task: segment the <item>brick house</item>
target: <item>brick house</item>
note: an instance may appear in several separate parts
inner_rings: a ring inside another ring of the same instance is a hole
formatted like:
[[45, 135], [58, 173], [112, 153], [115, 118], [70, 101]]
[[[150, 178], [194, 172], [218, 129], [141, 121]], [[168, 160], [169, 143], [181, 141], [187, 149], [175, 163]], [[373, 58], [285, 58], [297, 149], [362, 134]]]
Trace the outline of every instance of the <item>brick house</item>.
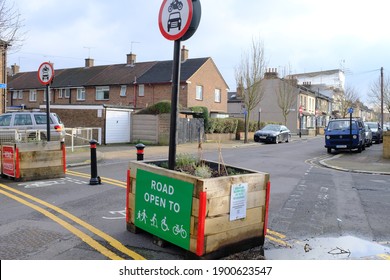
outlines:
[[[103, 143], [129, 142], [130, 135], [123, 135], [123, 130], [127, 127], [130, 132], [131, 113], [149, 106], [163, 100], [171, 100], [172, 84], [171, 80], [173, 61], [136, 62], [136, 55], [131, 53], [127, 55], [127, 63], [111, 65], [94, 66], [94, 60], [90, 58], [86, 59], [84, 67], [55, 70], [55, 75], [50, 92], [50, 109], [60, 115], [66, 127], [102, 127], [103, 133]], [[228, 86], [211, 57], [188, 59], [188, 50], [183, 46], [181, 53], [182, 62], [181, 66], [179, 103], [184, 108], [189, 108], [195, 106], [206, 106], [210, 112], [227, 113], [227, 94]], [[17, 72], [19, 66], [13, 65], [12, 69], [13, 75], [9, 78], [7, 107], [23, 107], [27, 109], [41, 109], [46, 108], [45, 87], [39, 83], [36, 71], [30, 72]], [[122, 134], [122, 139], [108, 140], [108, 135]]]
[[[296, 80], [279, 78], [276, 67], [266, 70], [262, 84], [264, 92], [263, 98], [256, 108], [251, 112], [251, 121], [263, 122], [267, 123], [271, 122], [282, 123], [286, 125], [294, 134], [300, 131], [304, 134], [315, 133], [315, 129], [323, 128], [330, 117], [331, 99], [324, 95], [315, 91], [311, 90], [309, 86], [301, 85], [297, 84]], [[238, 92], [229, 92], [228, 109], [230, 116], [243, 118], [243, 103]], [[281, 87], [287, 92], [291, 92], [291, 107], [287, 116], [286, 124], [284, 118], [281, 109], [278, 104], [278, 92]], [[302, 108], [302, 117], [299, 113], [299, 108]]]

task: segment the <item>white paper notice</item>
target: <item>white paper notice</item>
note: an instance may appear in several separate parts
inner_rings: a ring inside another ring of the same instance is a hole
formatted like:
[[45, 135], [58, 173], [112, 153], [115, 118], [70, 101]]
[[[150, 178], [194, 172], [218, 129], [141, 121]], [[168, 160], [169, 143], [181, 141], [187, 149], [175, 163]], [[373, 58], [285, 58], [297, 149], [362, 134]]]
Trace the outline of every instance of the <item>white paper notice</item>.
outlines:
[[232, 221], [245, 218], [246, 217], [247, 199], [247, 195], [248, 183], [239, 183], [241, 184], [236, 184], [232, 185], [231, 191], [230, 212], [230, 221]]

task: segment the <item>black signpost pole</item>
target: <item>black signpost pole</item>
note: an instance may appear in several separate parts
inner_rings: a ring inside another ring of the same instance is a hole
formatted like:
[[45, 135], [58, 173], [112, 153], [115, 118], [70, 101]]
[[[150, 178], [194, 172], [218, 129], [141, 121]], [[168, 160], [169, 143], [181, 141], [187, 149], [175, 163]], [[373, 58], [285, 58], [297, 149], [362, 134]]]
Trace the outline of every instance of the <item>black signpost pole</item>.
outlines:
[[47, 141], [51, 141], [50, 132], [50, 87], [48, 83], [46, 86], [46, 111], [47, 117], [46, 115], [47, 129]]
[[174, 51], [172, 84], [171, 107], [170, 130], [169, 152], [168, 163], [168, 168], [172, 170], [175, 168], [176, 149], [177, 129], [177, 125], [178, 111], [177, 113], [178, 105], [179, 94], [180, 74], [180, 58], [181, 50], [180, 52], [181, 44], [181, 39], [179, 39], [174, 41]]

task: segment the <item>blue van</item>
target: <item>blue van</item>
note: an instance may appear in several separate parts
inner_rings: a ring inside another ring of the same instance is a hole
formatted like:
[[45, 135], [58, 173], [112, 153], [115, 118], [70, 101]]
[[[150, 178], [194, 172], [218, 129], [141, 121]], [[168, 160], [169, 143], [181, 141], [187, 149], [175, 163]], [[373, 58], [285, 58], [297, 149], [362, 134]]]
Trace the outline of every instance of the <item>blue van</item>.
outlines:
[[332, 149], [336, 150], [349, 149], [357, 149], [358, 153], [365, 149], [365, 127], [363, 121], [359, 119], [351, 119], [347, 118], [345, 119], [333, 119], [329, 121], [328, 125], [325, 129], [325, 148], [327, 148], [327, 152], [331, 153]]

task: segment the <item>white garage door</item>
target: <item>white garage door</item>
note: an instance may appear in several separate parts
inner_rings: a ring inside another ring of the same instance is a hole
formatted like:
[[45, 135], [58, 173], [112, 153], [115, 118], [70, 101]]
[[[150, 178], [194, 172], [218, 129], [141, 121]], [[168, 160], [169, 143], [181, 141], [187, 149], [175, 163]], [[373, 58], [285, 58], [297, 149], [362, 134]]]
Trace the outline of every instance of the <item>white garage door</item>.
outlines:
[[110, 110], [106, 110], [106, 144], [119, 143], [125, 143], [130, 142], [130, 111]]

